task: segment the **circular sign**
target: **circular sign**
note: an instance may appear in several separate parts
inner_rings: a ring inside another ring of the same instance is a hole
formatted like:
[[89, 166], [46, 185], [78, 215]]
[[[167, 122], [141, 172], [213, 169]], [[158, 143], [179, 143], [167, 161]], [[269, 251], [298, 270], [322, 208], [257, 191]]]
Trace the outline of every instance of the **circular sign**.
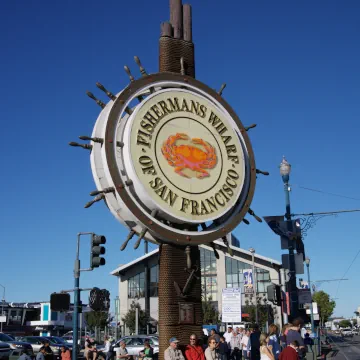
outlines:
[[137, 107], [127, 122], [124, 133], [124, 162], [126, 171], [133, 182], [136, 193], [141, 195], [141, 200], [147, 208], [157, 207], [168, 220], [178, 222], [202, 223], [221, 217], [234, 207], [241, 194], [245, 177], [245, 160], [241, 142], [228, 115], [221, 110], [219, 106], [193, 91], [184, 89], [165, 89], [152, 94]]
[[132, 82], [105, 107], [103, 116], [99, 116], [95, 134], [103, 140], [93, 144], [93, 174], [99, 191], [106, 186], [104, 198], [113, 214], [134, 233], [140, 234], [150, 241], [176, 243], [181, 245], [208, 243], [224, 236], [231, 231], [241, 222], [248, 211], [254, 192], [256, 173], [254, 158], [250, 142], [246, 132], [237, 115], [221, 96], [202, 83], [188, 76], [169, 73], [162, 73], [148, 76]]

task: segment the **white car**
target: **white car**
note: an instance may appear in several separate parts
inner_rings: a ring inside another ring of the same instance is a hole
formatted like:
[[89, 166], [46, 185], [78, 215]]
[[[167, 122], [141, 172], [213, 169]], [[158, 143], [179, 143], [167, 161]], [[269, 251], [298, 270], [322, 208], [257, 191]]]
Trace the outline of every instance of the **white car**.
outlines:
[[354, 335], [352, 331], [349, 329], [346, 329], [342, 330], [342, 335], [345, 337], [352, 337]]

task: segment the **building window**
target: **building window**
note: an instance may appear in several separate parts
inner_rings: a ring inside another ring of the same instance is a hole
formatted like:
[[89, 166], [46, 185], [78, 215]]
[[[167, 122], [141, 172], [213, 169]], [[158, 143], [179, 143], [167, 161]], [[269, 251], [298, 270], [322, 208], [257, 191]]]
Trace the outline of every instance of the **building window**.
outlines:
[[51, 311], [51, 321], [57, 321], [58, 319], [58, 312]]
[[159, 269], [158, 265], [156, 265], [150, 268], [150, 297], [158, 297], [158, 291], [159, 273]]
[[[243, 269], [251, 269], [252, 265], [233, 259], [229, 257], [226, 257], [226, 286], [230, 288], [232, 287], [241, 288], [242, 293], [244, 293], [244, 289]], [[256, 268], [257, 288], [257, 293], [267, 293], [267, 286], [271, 283], [270, 279], [270, 275], [268, 271], [262, 269]]]
[[216, 262], [216, 258], [213, 251], [208, 250], [200, 247], [201, 272], [202, 292], [203, 297], [209, 300], [213, 301], [217, 301], [217, 279]]
[[128, 298], [139, 298], [144, 297], [145, 291], [145, 281], [144, 272], [142, 272], [128, 279]]

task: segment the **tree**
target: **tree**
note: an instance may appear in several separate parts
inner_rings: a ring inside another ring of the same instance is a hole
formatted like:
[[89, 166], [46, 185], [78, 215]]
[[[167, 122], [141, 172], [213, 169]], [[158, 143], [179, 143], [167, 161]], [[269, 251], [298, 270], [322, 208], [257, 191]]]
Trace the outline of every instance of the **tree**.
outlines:
[[330, 300], [330, 297], [326, 292], [322, 291], [318, 291], [313, 294], [313, 301], [317, 303], [319, 312], [319, 314], [323, 323], [325, 323], [333, 313], [334, 310], [336, 305], [336, 301]]
[[122, 319], [122, 320], [131, 333], [134, 333], [136, 328], [135, 324], [136, 318], [136, 307], [138, 310], [138, 324], [139, 330], [144, 329], [146, 329], [147, 324], [149, 320], [144, 310], [141, 309], [141, 305], [137, 302], [133, 301], [130, 306], [130, 308], [123, 318]]
[[345, 328], [352, 327], [352, 323], [348, 320], [341, 320], [339, 323], [339, 327], [341, 328]]
[[202, 303], [203, 319], [203, 323], [206, 324], [221, 324], [219, 312], [218, 311], [211, 302], [212, 298], [210, 296], [207, 300], [206, 297], [203, 297]]
[[109, 312], [99, 311], [92, 311], [84, 313], [86, 322], [88, 327], [92, 330], [96, 327], [103, 328], [109, 324], [111, 320], [110, 315], [109, 317]]
[[[266, 299], [259, 296], [257, 296], [258, 319], [258, 324], [260, 328], [264, 327], [268, 319], [269, 313], [269, 306], [268, 304], [267, 306]], [[245, 301], [245, 306], [243, 306], [243, 313], [249, 314], [248, 321], [251, 323], [255, 324], [256, 322], [256, 310], [255, 305], [250, 304], [250, 302], [247, 298]], [[253, 295], [251, 295], [251, 298], [253, 298]]]

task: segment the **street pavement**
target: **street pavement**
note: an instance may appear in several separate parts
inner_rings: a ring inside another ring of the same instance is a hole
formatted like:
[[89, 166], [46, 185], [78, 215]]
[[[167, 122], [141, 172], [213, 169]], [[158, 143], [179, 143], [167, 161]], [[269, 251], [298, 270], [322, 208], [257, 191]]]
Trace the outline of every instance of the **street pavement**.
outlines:
[[326, 357], [333, 360], [360, 360], [360, 336], [347, 337], [343, 337], [331, 334], [328, 334], [329, 340], [332, 350]]

